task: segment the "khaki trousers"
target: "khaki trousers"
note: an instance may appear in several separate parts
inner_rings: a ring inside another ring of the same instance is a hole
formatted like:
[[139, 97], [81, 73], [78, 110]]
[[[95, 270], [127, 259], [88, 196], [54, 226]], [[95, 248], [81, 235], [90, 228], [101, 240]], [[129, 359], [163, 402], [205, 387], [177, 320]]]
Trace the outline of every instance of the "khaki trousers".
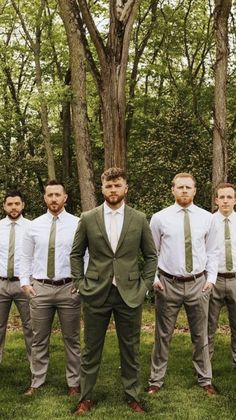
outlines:
[[140, 385], [139, 384], [139, 351], [141, 326], [142, 308], [141, 304], [135, 308], [131, 308], [127, 306], [121, 297], [117, 288], [112, 285], [108, 298], [101, 307], [95, 307], [85, 302], [83, 303], [84, 323], [84, 339], [85, 345], [82, 353], [81, 370], [81, 396], [80, 401], [91, 398], [92, 391], [96, 381], [101, 361], [103, 347], [106, 333], [112, 313], [114, 317], [120, 352], [121, 372], [121, 378], [126, 396], [128, 400], [139, 400]]
[[233, 362], [233, 364], [236, 368], [236, 277], [232, 278], [224, 278], [219, 275], [216, 283], [212, 291], [210, 299], [209, 310], [208, 333], [209, 348], [210, 358], [212, 358], [214, 351], [214, 336], [218, 326], [218, 322], [221, 309], [225, 305], [227, 306], [229, 321], [231, 332], [231, 347]]
[[65, 349], [66, 361], [66, 379], [69, 387], [79, 386], [80, 378], [80, 296], [76, 293], [72, 294], [71, 291], [73, 287], [72, 282], [61, 286], [49, 285], [33, 280], [32, 284], [37, 296], [30, 298], [30, 307], [33, 332], [32, 355], [31, 372], [32, 370], [32, 379], [31, 386], [37, 388], [41, 386], [45, 381], [49, 362], [49, 342], [53, 320], [56, 311], [57, 311], [61, 327]]
[[31, 358], [31, 349], [33, 333], [32, 332], [30, 317], [29, 300], [24, 293], [20, 287], [20, 281], [2, 280], [0, 278], [0, 362], [2, 361], [4, 345], [6, 333], [9, 314], [11, 307], [13, 301], [17, 308], [21, 318], [23, 331], [27, 354], [29, 362]]
[[208, 346], [207, 327], [209, 300], [210, 291], [203, 292], [202, 290], [206, 280], [204, 276], [188, 282], [182, 282], [170, 279], [161, 274], [160, 279], [164, 289], [163, 291], [159, 290], [156, 293], [156, 319], [155, 342], [152, 354], [151, 375], [149, 385], [155, 385], [161, 387], [163, 384], [167, 366], [169, 347], [174, 330], [178, 313], [182, 305], [184, 305], [188, 320], [191, 335], [191, 339], [193, 346], [193, 364], [197, 374], [199, 385], [203, 386], [211, 383], [212, 375], [211, 365], [209, 355]]

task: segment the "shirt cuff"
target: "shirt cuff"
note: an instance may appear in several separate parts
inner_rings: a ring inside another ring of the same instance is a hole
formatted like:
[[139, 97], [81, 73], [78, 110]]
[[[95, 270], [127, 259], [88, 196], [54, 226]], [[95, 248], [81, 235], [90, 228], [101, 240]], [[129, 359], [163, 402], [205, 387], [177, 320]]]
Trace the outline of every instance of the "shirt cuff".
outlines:
[[160, 281], [158, 274], [158, 272], [156, 272], [155, 277], [153, 283], [154, 284], [158, 282], [159, 281]]
[[29, 278], [20, 278], [20, 286], [23, 287], [21, 286], [26, 286], [30, 285], [30, 281]]
[[216, 283], [217, 277], [216, 277], [213, 275], [206, 273], [206, 276], [207, 282], [214, 284]]

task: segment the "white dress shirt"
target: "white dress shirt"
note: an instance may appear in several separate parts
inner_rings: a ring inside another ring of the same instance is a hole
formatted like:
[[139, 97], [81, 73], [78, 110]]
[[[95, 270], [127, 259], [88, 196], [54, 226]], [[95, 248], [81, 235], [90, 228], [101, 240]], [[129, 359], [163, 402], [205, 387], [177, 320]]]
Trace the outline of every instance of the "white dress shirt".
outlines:
[[112, 210], [104, 201], [104, 221], [107, 234], [109, 241], [110, 241], [111, 232], [110, 231], [111, 220], [111, 216], [114, 211], [116, 212], [116, 221], [117, 235], [119, 239], [121, 232], [123, 226], [124, 218], [124, 212], [125, 204], [123, 203], [121, 207], [115, 210]]
[[218, 250], [216, 236], [216, 229], [213, 220], [212, 214], [201, 208], [193, 204], [188, 206], [191, 230], [193, 267], [191, 274], [186, 271], [185, 264], [185, 249], [184, 226], [184, 212], [182, 207], [175, 203], [175, 204], [153, 215], [150, 224], [158, 255], [158, 264], [159, 268], [168, 273], [175, 276], [182, 276], [187, 277], [201, 272], [206, 271], [208, 281], [212, 283], [216, 282], [218, 266]]
[[0, 277], [7, 277], [8, 254], [9, 244], [9, 238], [11, 226], [11, 222], [15, 222], [15, 241], [14, 262], [14, 276], [19, 277], [20, 258], [22, 243], [22, 239], [26, 229], [30, 224], [30, 220], [26, 219], [22, 216], [15, 220], [10, 219], [8, 216], [1, 220], [0, 221]]
[[[225, 220], [226, 216], [222, 215], [219, 210], [213, 214], [213, 219], [215, 223], [217, 231], [217, 237], [219, 250], [218, 265], [218, 273], [225, 273], [229, 270], [226, 269], [225, 245]], [[236, 214], [234, 211], [228, 216], [229, 224], [230, 234], [232, 254], [233, 266], [232, 272], [236, 272]]]
[[[47, 279], [48, 246], [51, 226], [53, 216], [48, 210], [48, 212], [32, 221], [24, 236], [23, 241], [21, 262], [20, 269], [20, 280], [21, 286], [28, 285], [30, 284], [30, 267], [32, 262], [32, 276], [36, 279]], [[71, 277], [70, 258], [70, 254], [75, 233], [79, 222], [79, 218], [63, 210], [58, 216], [56, 223], [55, 263], [55, 275], [54, 280], [59, 280], [65, 278]]]

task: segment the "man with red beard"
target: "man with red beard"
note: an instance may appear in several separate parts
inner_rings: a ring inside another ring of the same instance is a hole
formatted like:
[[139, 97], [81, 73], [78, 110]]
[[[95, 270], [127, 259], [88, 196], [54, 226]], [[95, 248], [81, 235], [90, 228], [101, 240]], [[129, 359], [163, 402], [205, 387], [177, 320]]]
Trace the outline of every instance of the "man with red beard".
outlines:
[[32, 335], [32, 331], [30, 319], [29, 300], [20, 288], [19, 273], [20, 258], [22, 243], [22, 238], [25, 231], [30, 222], [21, 215], [25, 205], [23, 198], [20, 192], [15, 190], [7, 193], [4, 199], [4, 203], [3, 207], [6, 214], [6, 217], [0, 221], [0, 363], [2, 360], [3, 351], [9, 313], [13, 301], [19, 312], [22, 324], [28, 358], [30, 361], [31, 355]]
[[156, 323], [155, 342], [152, 354], [151, 375], [149, 382], [148, 393], [152, 395], [158, 393], [163, 384], [166, 371], [170, 343], [179, 311], [183, 304], [187, 315], [193, 346], [193, 364], [197, 374], [198, 383], [209, 396], [218, 393], [212, 383], [212, 373], [209, 355], [207, 331], [209, 300], [212, 287], [216, 281], [218, 264], [218, 251], [216, 237], [216, 232], [211, 214], [193, 204], [196, 191], [196, 183], [194, 177], [188, 173], [178, 173], [172, 181], [172, 193], [175, 199], [175, 204], [153, 215], [150, 224], [158, 255], [158, 268], [154, 284], [156, 309]]
[[[135, 412], [143, 413], [144, 411], [139, 400], [139, 348], [141, 324], [142, 306], [147, 290], [152, 287], [156, 266], [156, 251], [151, 232], [144, 214], [126, 205], [125, 200], [128, 189], [125, 171], [119, 168], [110, 168], [104, 172], [101, 178], [102, 182], [102, 191], [105, 201], [102, 205], [90, 211], [83, 213], [76, 233], [71, 254], [71, 268], [83, 301], [84, 321], [84, 338], [85, 346], [82, 353], [81, 366], [81, 398], [75, 413], [79, 416], [90, 410], [93, 404], [91, 398], [100, 365], [106, 331], [113, 312], [118, 339], [121, 359], [121, 375], [125, 393], [129, 407]], [[89, 259], [88, 268], [85, 273], [83, 258], [87, 247], [89, 252]], [[139, 256], [141, 250], [144, 262], [141, 272], [139, 265]]]
[[[68, 395], [74, 395], [79, 392], [80, 370], [80, 297], [75, 288], [71, 277], [70, 254], [74, 236], [78, 224], [79, 218], [65, 211], [65, 206], [67, 195], [63, 184], [52, 179], [45, 187], [44, 200], [47, 207], [47, 212], [41, 216], [33, 220], [23, 239], [20, 278], [21, 285], [26, 295], [30, 297], [30, 305], [33, 333], [31, 369], [32, 373], [31, 386], [25, 391], [24, 395], [31, 397], [45, 383], [49, 361], [49, 342], [54, 315], [57, 310], [64, 342], [66, 358], [66, 377], [68, 388]], [[31, 277], [31, 266], [32, 268], [32, 280]]]

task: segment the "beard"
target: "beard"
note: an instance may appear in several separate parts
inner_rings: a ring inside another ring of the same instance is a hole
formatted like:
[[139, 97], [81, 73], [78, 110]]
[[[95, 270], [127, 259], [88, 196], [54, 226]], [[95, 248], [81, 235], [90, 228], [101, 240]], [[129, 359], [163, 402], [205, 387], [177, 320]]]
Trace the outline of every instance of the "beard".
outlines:
[[64, 202], [62, 203], [56, 203], [48, 204], [48, 208], [52, 214], [56, 214], [55, 215], [59, 213], [63, 210], [64, 206]]
[[11, 212], [6, 215], [12, 220], [16, 220], [22, 215], [22, 211], [13, 211], [15, 212]]
[[106, 196], [104, 194], [104, 197], [105, 199], [108, 204], [112, 205], [116, 205], [120, 203], [124, 200], [125, 196], [125, 194], [120, 195]]
[[193, 200], [193, 198], [188, 196], [181, 196], [183, 197], [176, 198], [176, 201], [180, 206], [185, 207], [186, 207], [192, 204]]

